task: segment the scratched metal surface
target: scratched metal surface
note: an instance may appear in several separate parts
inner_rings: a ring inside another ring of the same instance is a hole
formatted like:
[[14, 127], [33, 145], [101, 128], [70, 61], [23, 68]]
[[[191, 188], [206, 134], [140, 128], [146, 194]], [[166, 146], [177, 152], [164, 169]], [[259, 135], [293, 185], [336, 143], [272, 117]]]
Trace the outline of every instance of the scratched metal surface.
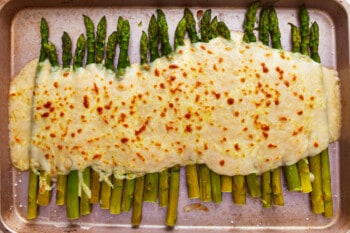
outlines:
[[[16, 0], [0, 1], [0, 50], [3, 54], [0, 58], [1, 87], [0, 100], [3, 116], [0, 124], [1, 140], [0, 145], [1, 163], [0, 194], [1, 202], [0, 211], [3, 230], [17, 232], [63, 232], [101, 232], [113, 229], [118, 229], [124, 232], [160, 232], [166, 230], [164, 223], [166, 210], [150, 203], [144, 203], [142, 225], [136, 229], [130, 226], [131, 213], [123, 213], [119, 215], [111, 215], [108, 211], [100, 209], [98, 205], [93, 206], [92, 214], [73, 221], [68, 221], [65, 217], [65, 208], [54, 205], [55, 197], [53, 193], [51, 204], [47, 207], [41, 207], [38, 219], [31, 221], [25, 220], [27, 204], [27, 172], [21, 172], [11, 166], [8, 142], [7, 96], [10, 79], [29, 61], [38, 56], [40, 43], [39, 25], [41, 17], [46, 17], [50, 28], [50, 40], [55, 43], [60, 55], [61, 37], [64, 30], [71, 35], [72, 41], [76, 41], [80, 33], [85, 33], [82, 15], [85, 14], [91, 17], [96, 24], [102, 16], [106, 15], [108, 25], [107, 30], [108, 34], [115, 30], [118, 16], [122, 16], [130, 21], [131, 29], [130, 50], [131, 62], [139, 62], [139, 40], [142, 30], [147, 31], [148, 22], [155, 10], [161, 7], [166, 14], [169, 24], [169, 32], [172, 39], [176, 25], [182, 16], [184, 7], [189, 7], [195, 14], [199, 10], [212, 9], [212, 15], [226, 22], [230, 29], [241, 31], [245, 12], [249, 3], [243, 0], [232, 2], [223, 0], [191, 1], [177, 1], [174, 5], [166, 1], [117, 1], [112, 5], [106, 1], [89, 1], [89, 5], [82, 1], [77, 0], [59, 1], [24, 1]], [[235, 232], [252, 231], [270, 232], [272, 230], [288, 232], [317, 232], [321, 230], [332, 232], [345, 232], [350, 230], [350, 185], [345, 182], [350, 173], [346, 166], [349, 162], [350, 112], [347, 102], [349, 94], [346, 90], [350, 87], [349, 72], [349, 32], [348, 19], [349, 7], [346, 2], [332, 0], [326, 1], [305, 1], [310, 13], [310, 22], [317, 21], [320, 27], [320, 54], [323, 65], [339, 69], [341, 81], [343, 109], [342, 136], [339, 142], [330, 145], [333, 198], [334, 202], [334, 217], [330, 219], [311, 213], [309, 195], [295, 192], [288, 192], [284, 185], [285, 206], [263, 209], [259, 200], [248, 197], [246, 206], [234, 206], [230, 193], [223, 193], [223, 204], [203, 203], [210, 210], [185, 212], [183, 209], [187, 204], [199, 202], [187, 198], [184, 169], [181, 173], [181, 182], [176, 231], [183, 232], [198, 230], [210, 232], [215, 230]], [[291, 50], [289, 23], [298, 24], [298, 8], [304, 1], [285, 0], [275, 3], [281, 28], [283, 49]]]

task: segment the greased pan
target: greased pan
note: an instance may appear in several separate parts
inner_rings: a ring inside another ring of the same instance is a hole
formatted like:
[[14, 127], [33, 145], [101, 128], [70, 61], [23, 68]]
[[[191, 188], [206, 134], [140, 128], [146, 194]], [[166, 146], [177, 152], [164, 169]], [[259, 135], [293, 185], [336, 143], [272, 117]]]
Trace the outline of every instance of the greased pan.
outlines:
[[[8, 137], [8, 90], [11, 77], [18, 73], [25, 63], [39, 56], [40, 40], [39, 28], [41, 16], [46, 18], [50, 28], [50, 40], [56, 44], [60, 54], [61, 36], [63, 31], [67, 31], [74, 42], [80, 33], [85, 33], [82, 15], [86, 14], [92, 18], [96, 24], [103, 15], [107, 16], [108, 33], [115, 29], [118, 16], [122, 16], [129, 20], [132, 29], [130, 47], [131, 62], [139, 62], [139, 40], [142, 30], [146, 31], [150, 17], [157, 8], [162, 8], [166, 14], [169, 25], [171, 39], [177, 22], [182, 18], [184, 7], [189, 7], [195, 15], [198, 10], [212, 9], [212, 15], [216, 15], [228, 25], [230, 29], [241, 31], [245, 12], [251, 1], [210, 0], [202, 1], [169, 1], [135, 0], [110, 2], [106, 0], [94, 1], [64, 0], [60, 1], [36, 0], [29, 1], [13, 0], [0, 0], [0, 65], [1, 81], [0, 100], [3, 118], [0, 122], [0, 153], [2, 157], [0, 167], [0, 202], [1, 226], [4, 231], [17, 232], [101, 232], [108, 230], [121, 230], [125, 232], [161, 232], [167, 229], [164, 225], [166, 210], [156, 204], [144, 203], [142, 226], [136, 229], [130, 226], [131, 213], [123, 213], [119, 215], [112, 215], [95, 204], [91, 215], [72, 221], [66, 220], [65, 207], [59, 207], [54, 204], [55, 197], [53, 193], [50, 206], [40, 208], [39, 218], [34, 221], [26, 221], [27, 191], [28, 173], [19, 171], [10, 164]], [[297, 24], [298, 7], [305, 3], [310, 13], [310, 22], [317, 21], [320, 27], [320, 55], [323, 65], [337, 68], [341, 80], [342, 114], [342, 136], [338, 142], [330, 145], [331, 168], [334, 209], [334, 217], [330, 219], [312, 213], [308, 194], [289, 192], [284, 187], [285, 206], [263, 209], [259, 199], [247, 198], [247, 204], [243, 206], [234, 206], [230, 193], [223, 193], [223, 204], [203, 203], [209, 211], [195, 210], [187, 213], [182, 209], [187, 205], [199, 201], [187, 199], [184, 170], [181, 171], [181, 182], [177, 224], [174, 230], [180, 232], [200, 231], [207, 232], [219, 230], [223, 232], [269, 232], [273, 231], [294, 232], [350, 232], [350, 185], [346, 178], [350, 176], [350, 112], [348, 102], [350, 98], [349, 41], [349, 19], [350, 5], [345, 1], [330, 0], [326, 1], [305, 1], [281, 0], [273, 3], [277, 11], [282, 35], [283, 48], [287, 50], [291, 48], [289, 23]], [[271, 3], [262, 0], [262, 5]]]

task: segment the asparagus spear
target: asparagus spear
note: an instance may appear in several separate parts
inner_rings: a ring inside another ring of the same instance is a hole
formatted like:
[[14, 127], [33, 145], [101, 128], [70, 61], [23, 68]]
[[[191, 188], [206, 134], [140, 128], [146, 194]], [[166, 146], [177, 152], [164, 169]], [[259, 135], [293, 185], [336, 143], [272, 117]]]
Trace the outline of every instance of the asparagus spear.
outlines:
[[69, 68], [72, 60], [72, 43], [70, 38], [67, 32], [64, 32], [61, 39], [62, 39], [62, 64], [63, 68]]
[[45, 45], [48, 44], [49, 29], [48, 26], [47, 21], [43, 18], [41, 18], [40, 32], [41, 36], [41, 47], [40, 51], [39, 62], [41, 62], [45, 61], [48, 57], [48, 55], [46, 53]]
[[[70, 219], [75, 219], [79, 218], [80, 214], [79, 199], [79, 179], [78, 172], [77, 170], [73, 170], [68, 174], [67, 183], [66, 203], [66, 208], [67, 218]], [[83, 59], [85, 54], [86, 42], [83, 34], [81, 34], [77, 40], [77, 43], [73, 60], [73, 68], [75, 69], [79, 68], [83, 66]]]
[[[80, 201], [80, 214], [83, 215], [87, 215], [91, 213], [91, 203], [90, 203], [88, 194], [82, 189]], [[82, 173], [82, 177], [84, 185], [85, 185], [90, 189], [91, 174], [91, 170], [89, 166], [87, 169], [86, 167]]]
[[226, 24], [222, 21], [221, 21], [219, 22], [218, 23], [217, 28], [219, 35], [228, 40], [232, 39], [231, 38], [231, 33], [229, 29]]
[[114, 70], [114, 60], [116, 52], [115, 52], [117, 41], [117, 32], [115, 31], [109, 35], [107, 45], [106, 51], [106, 55], [105, 66], [107, 69]]
[[67, 181], [67, 196], [66, 203], [67, 201], [66, 210], [67, 218], [70, 219], [78, 219], [79, 217], [79, 180], [78, 171], [74, 170], [69, 173]]
[[[329, 203], [332, 203], [332, 196], [330, 192], [331, 191], [330, 182], [330, 172], [329, 163], [328, 152], [322, 152], [322, 153], [309, 158], [310, 166], [310, 172], [314, 175], [314, 179], [312, 183], [311, 200], [311, 205], [313, 212], [317, 214], [320, 213], [324, 213], [326, 205], [324, 200], [327, 196], [327, 213], [324, 214], [327, 216], [332, 215], [332, 205], [329, 205]], [[311, 26], [310, 33], [310, 39], [309, 43], [311, 52], [310, 56], [315, 62], [320, 62], [320, 58], [318, 52], [318, 47], [319, 33], [318, 24], [314, 22]], [[323, 170], [326, 175], [325, 182], [323, 182]], [[323, 184], [325, 184], [327, 188], [326, 187], [327, 192], [324, 192]], [[329, 149], [327, 147], [326, 151]], [[322, 168], [322, 164], [324, 165]]]
[[309, 55], [309, 38], [310, 34], [309, 25], [309, 15], [305, 6], [304, 4], [300, 9], [300, 14], [299, 16], [300, 20], [300, 24], [301, 42], [300, 46], [301, 44], [300, 50], [301, 48], [301, 53], [305, 55]]
[[85, 54], [86, 44], [85, 38], [83, 34], [81, 34], [78, 38], [77, 42], [77, 46], [76, 48], [74, 57], [73, 62], [73, 68], [75, 69], [79, 68], [83, 66], [83, 59]]
[[233, 178], [233, 177], [225, 175], [221, 175], [220, 177], [221, 185], [221, 192], [232, 192]]
[[[305, 6], [302, 6], [300, 9], [300, 32], [301, 38], [300, 49], [301, 53], [305, 55], [309, 55], [309, 16]], [[306, 158], [301, 160], [298, 163], [298, 167], [300, 175], [302, 190], [302, 192], [307, 193], [311, 192], [312, 191], [312, 187], [310, 179], [310, 174], [309, 163]]]
[[[197, 167], [194, 163], [193, 165], [189, 165], [185, 166], [186, 180], [188, 195], [188, 197], [192, 199], [197, 198], [199, 198], [199, 189], [198, 178]], [[179, 47], [180, 46], [184, 45], [184, 38], [186, 33], [187, 27], [187, 23], [185, 15], [179, 22], [177, 26], [175, 31], [174, 42], [174, 47], [175, 49]]]
[[312, 183], [312, 190], [310, 194], [312, 211], [317, 214], [323, 213], [324, 211], [324, 203], [322, 189], [321, 165], [321, 159], [319, 154], [314, 156], [309, 157], [310, 168], [310, 172], [314, 175], [314, 179]]
[[331, 183], [330, 164], [328, 150], [328, 148], [321, 153], [321, 165], [322, 185], [322, 189], [324, 201], [324, 216], [330, 219], [333, 215], [333, 205], [332, 192]]
[[167, 208], [166, 225], [170, 227], [171, 227], [175, 226], [177, 218], [177, 210], [179, 194], [180, 176], [180, 167], [181, 166], [177, 165], [170, 169], [170, 180], [169, 195], [168, 210]]
[[[293, 164], [285, 167], [284, 169], [287, 185], [288, 190], [291, 191], [301, 191], [302, 189], [301, 183], [299, 175], [298, 166], [297, 164]], [[289, 25], [291, 25], [292, 35], [292, 45], [293, 43], [292, 50], [294, 52], [300, 52], [300, 46], [301, 40], [300, 31], [298, 27], [292, 24]]]
[[320, 57], [318, 53], [319, 37], [319, 28], [317, 23], [315, 22], [313, 23], [312, 24], [310, 30], [310, 43], [309, 41], [310, 47], [310, 53], [311, 51], [310, 57], [315, 61], [319, 63], [320, 63]]
[[196, 28], [196, 22], [192, 13], [188, 8], [185, 8], [184, 12], [184, 16], [186, 20], [186, 29], [189, 35], [191, 42], [191, 43], [195, 43], [199, 41], [199, 40]]
[[[269, 46], [269, 33], [272, 32], [271, 27], [272, 27], [272, 23], [269, 16], [270, 12], [268, 8], [263, 8], [261, 11], [260, 15], [259, 24], [259, 38], [261, 42], [265, 45]], [[266, 208], [270, 208], [272, 203], [272, 196], [271, 179], [271, 175], [270, 171], [267, 171], [262, 174], [261, 182], [262, 186], [262, 199], [263, 207]], [[252, 37], [250, 36], [248, 35], [248, 37]]]
[[232, 194], [233, 202], [238, 205], [245, 205], [246, 203], [246, 194], [245, 181], [245, 177], [242, 175], [237, 175], [233, 176], [233, 181]]
[[118, 61], [117, 70], [117, 76], [121, 76], [124, 75], [125, 71], [125, 70], [129, 65], [130, 67], [130, 62], [128, 54], [128, 50], [130, 34], [130, 25], [128, 20], [124, 20], [119, 39], [119, 45], [120, 49]]
[[259, 2], [257, 1], [258, 2], [253, 2], [249, 7], [245, 15], [244, 24], [243, 22], [244, 31], [244, 35], [243, 40], [248, 43], [251, 42], [256, 42], [256, 38], [254, 34], [254, 26], [256, 19], [256, 14], [259, 6]]
[[[281, 35], [279, 28], [277, 14], [274, 8], [271, 8], [268, 15], [269, 25], [269, 31], [271, 38], [272, 43], [272, 47], [276, 49], [282, 49], [281, 40], [280, 41]], [[283, 206], [284, 202], [282, 190], [281, 175], [281, 168], [276, 168], [271, 171], [271, 184], [274, 204], [276, 205]], [[297, 176], [298, 178], [298, 174], [294, 174]]]
[[142, 210], [143, 202], [142, 198], [143, 198], [144, 187], [144, 183], [145, 181], [144, 176], [140, 176], [142, 177], [137, 177], [135, 183], [134, 197], [133, 202], [133, 206], [131, 222], [133, 226], [139, 226], [142, 220]]
[[28, 220], [37, 218], [38, 212], [38, 207], [37, 200], [38, 190], [39, 176], [32, 170], [31, 169], [29, 174], [28, 189], [28, 203], [27, 216], [26, 216]]
[[90, 183], [91, 195], [90, 202], [91, 204], [95, 204], [99, 203], [100, 199], [100, 190], [101, 184], [100, 180], [99, 173], [93, 169], [91, 171], [91, 178]]
[[94, 24], [93, 22], [88, 16], [84, 15], [83, 18], [84, 18], [84, 22], [86, 29], [86, 33], [87, 39], [86, 43], [87, 49], [87, 56], [86, 65], [90, 64], [95, 62], [95, 37]]
[[125, 179], [125, 182], [122, 200], [121, 205], [121, 210], [125, 212], [129, 212], [130, 210], [134, 195], [135, 181], [135, 179]]
[[211, 177], [209, 168], [204, 164], [200, 164], [199, 167], [199, 184], [200, 196], [200, 200], [204, 202], [209, 202], [212, 200], [211, 181]]
[[[172, 48], [169, 41], [168, 26], [167, 21], [165, 15], [162, 10], [158, 9], [157, 12], [159, 39], [161, 44], [161, 54], [162, 56], [166, 56], [170, 54], [172, 52]], [[159, 205], [162, 207], [167, 207], [168, 203], [169, 183], [169, 173], [167, 168], [159, 173]]]
[[[40, 171], [39, 182], [39, 191], [37, 197], [37, 204], [41, 206], [46, 206], [49, 204], [51, 197], [51, 177], [49, 173], [49, 172], [44, 171]], [[44, 48], [46, 55], [50, 62], [52, 67], [58, 67], [58, 62], [56, 50], [55, 45], [51, 43], [44, 43]]]
[[[243, 22], [244, 32], [243, 41], [247, 43], [256, 41], [256, 38], [254, 34], [254, 26], [256, 19], [256, 13], [258, 9], [259, 5], [259, 2], [253, 2], [249, 7], [245, 15], [244, 24]], [[247, 186], [249, 193], [252, 197], [260, 197], [261, 195], [261, 190], [259, 178], [256, 174], [253, 173], [246, 176], [246, 180]]]
[[107, 181], [103, 180], [101, 183], [100, 203], [100, 208], [103, 209], [110, 209], [111, 196], [112, 190], [110, 184], [112, 180], [112, 175], [110, 175], [107, 179], [109, 180]]
[[95, 55], [95, 61], [97, 64], [102, 62], [102, 61], [104, 57], [105, 47], [106, 31], [107, 25], [106, 18], [104, 15], [99, 22], [97, 28], [96, 36]]
[[211, 39], [215, 38], [219, 36], [218, 27], [218, 20], [216, 15], [211, 21], [210, 24], [210, 33], [211, 31], [210, 39]]
[[[135, 185], [132, 214], [131, 221], [131, 222], [133, 226], [138, 226], [141, 224], [142, 218], [142, 214], [143, 198], [144, 188], [145, 178], [146, 177], [142, 176], [136, 178]], [[147, 63], [148, 46], [148, 38], [146, 32], [143, 31], [140, 40], [140, 61], [141, 65], [143, 65]]]
[[141, 36], [140, 43], [140, 62], [142, 65], [147, 63], [148, 59], [147, 61], [148, 47], [148, 40], [146, 32], [143, 31]]
[[205, 11], [200, 22], [200, 26], [201, 40], [203, 42], [209, 42], [212, 33], [211, 32], [211, 26], [210, 28], [211, 20], [211, 10], [209, 9]]
[[120, 214], [122, 209], [121, 207], [123, 191], [123, 179], [119, 179], [115, 177], [114, 178], [113, 183], [113, 187], [111, 195], [110, 208], [110, 213], [113, 214]]
[[[156, 18], [153, 14], [152, 17], [151, 17], [148, 29], [149, 43], [150, 57], [150, 61], [152, 62], [159, 57], [158, 48], [159, 37], [158, 36], [158, 26]], [[147, 178], [146, 179], [147, 181]]]
[[[159, 180], [159, 175], [156, 171], [155, 173], [150, 173], [146, 174], [145, 179], [144, 195], [143, 197], [145, 202], [156, 202], [158, 194]], [[159, 57], [158, 48], [159, 37], [158, 34], [158, 24], [155, 16], [153, 14], [152, 16], [149, 25], [148, 30], [149, 42], [150, 60], [151, 62], [158, 58]]]
[[172, 48], [169, 41], [168, 26], [167, 21], [165, 15], [163, 11], [159, 9], [157, 9], [157, 13], [158, 25], [159, 38], [161, 45], [161, 54], [162, 56], [166, 56], [170, 54], [172, 52]]
[[187, 24], [185, 16], [184, 16], [179, 22], [177, 26], [175, 31], [174, 42], [174, 47], [175, 49], [179, 47], [180, 46], [184, 45], [184, 39], [186, 31]]
[[39, 182], [39, 190], [37, 198], [38, 198], [36, 202], [37, 202], [38, 205], [43, 206], [47, 206], [50, 202], [51, 196], [51, 192], [50, 188], [51, 184], [51, 179], [50, 174], [45, 171], [40, 171]]

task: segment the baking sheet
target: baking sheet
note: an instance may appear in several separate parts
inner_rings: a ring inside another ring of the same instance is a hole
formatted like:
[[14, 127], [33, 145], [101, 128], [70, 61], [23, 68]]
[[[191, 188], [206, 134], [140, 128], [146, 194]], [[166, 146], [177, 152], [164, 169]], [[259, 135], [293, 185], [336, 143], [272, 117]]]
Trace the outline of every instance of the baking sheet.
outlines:
[[[200, 211], [184, 212], [183, 207], [199, 200], [188, 200], [187, 195], [184, 170], [182, 171], [177, 225], [174, 230], [183, 231], [191, 231], [195, 230], [208, 231], [217, 230], [226, 231], [268, 231], [272, 230], [297, 231], [346, 231], [350, 229], [349, 185], [346, 186], [342, 178], [348, 176], [350, 172], [342, 168], [347, 160], [348, 149], [346, 145], [350, 137], [347, 132], [350, 113], [345, 100], [348, 95], [344, 91], [349, 84], [348, 14], [348, 4], [335, 1], [323, 1], [319, 4], [316, 0], [307, 2], [311, 22], [317, 21], [320, 28], [320, 55], [323, 65], [339, 69], [341, 79], [343, 104], [343, 122], [342, 137], [340, 141], [330, 146], [333, 197], [334, 205], [334, 217], [329, 219], [313, 214], [310, 208], [309, 195], [295, 192], [289, 192], [284, 188], [285, 207], [262, 208], [260, 200], [251, 198], [247, 194], [247, 204], [243, 206], [234, 206], [230, 193], [223, 193], [223, 204], [203, 203], [209, 208], [208, 212]], [[177, 23], [183, 15], [184, 6], [188, 6], [195, 15], [198, 10], [212, 9], [212, 17], [217, 15], [219, 19], [226, 22], [230, 29], [241, 31], [245, 12], [249, 3], [245, 2], [213, 1], [199, 2], [184, 1], [173, 5], [163, 2], [133, 0], [128, 5], [119, 2], [112, 6], [106, 1], [95, 2], [71, 1], [54, 2], [50, 1], [1, 1], [0, 22], [3, 33], [0, 37], [5, 43], [2, 47], [5, 55], [0, 58], [3, 84], [1, 98], [1, 103], [7, 114], [7, 97], [9, 81], [28, 61], [38, 56], [40, 45], [39, 25], [41, 17], [45, 17], [48, 22], [50, 30], [50, 40], [55, 43], [60, 55], [61, 35], [66, 30], [75, 42], [80, 33], [85, 33], [82, 15], [85, 14], [92, 18], [96, 25], [100, 18], [105, 15], [107, 19], [107, 35], [115, 30], [118, 16], [122, 16], [130, 21], [131, 28], [130, 51], [131, 62], [139, 62], [139, 40], [142, 30], [147, 30], [149, 20], [157, 8], [161, 7], [165, 12], [169, 25], [169, 33], [171, 39]], [[152, 232], [165, 230], [164, 224], [166, 209], [160, 207], [156, 204], [144, 203], [142, 225], [137, 229], [133, 229], [130, 224], [131, 212], [118, 215], [111, 215], [108, 210], [102, 210], [94, 204], [92, 214], [73, 221], [68, 221], [65, 217], [65, 207], [54, 205], [55, 196], [53, 194], [50, 206], [40, 208], [39, 218], [34, 221], [26, 221], [27, 183], [27, 173], [18, 171], [10, 165], [7, 132], [7, 119], [1, 125], [0, 131], [2, 136], [1, 153], [4, 158], [1, 163], [1, 220], [3, 227], [10, 231], [27, 231], [58, 232], [74, 230], [74, 232], [101, 232], [107, 229], [119, 229], [125, 232]], [[287, 50], [291, 48], [289, 23], [298, 24], [298, 7], [304, 2], [281, 1], [275, 4], [280, 24], [283, 48]]]

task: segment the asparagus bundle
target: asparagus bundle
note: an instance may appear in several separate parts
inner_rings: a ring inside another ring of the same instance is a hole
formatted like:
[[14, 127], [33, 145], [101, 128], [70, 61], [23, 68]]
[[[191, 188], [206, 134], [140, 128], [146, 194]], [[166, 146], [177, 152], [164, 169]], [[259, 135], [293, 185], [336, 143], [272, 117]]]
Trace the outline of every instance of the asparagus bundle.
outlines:
[[[92, 200], [96, 193], [100, 193], [101, 208], [110, 208], [110, 213], [120, 213], [120, 211], [129, 211], [133, 204], [132, 224], [136, 226], [141, 223], [143, 198], [147, 202], [147, 194], [151, 196], [148, 201], [156, 201], [158, 194], [160, 206], [168, 206], [166, 225], [171, 226], [176, 225], [177, 208], [179, 192], [180, 167], [176, 166], [160, 173], [150, 174], [126, 181], [114, 178], [113, 183], [113, 189], [111, 189], [112, 177], [108, 178], [109, 182], [102, 181], [101, 192], [99, 186], [99, 177], [93, 174], [99, 174], [87, 167], [83, 172], [71, 171], [68, 176], [62, 175], [58, 176], [56, 201], [57, 205], [67, 204], [67, 218], [75, 219], [82, 215], [90, 213]], [[232, 191], [234, 203], [239, 204], [245, 204], [245, 180], [243, 176], [239, 175], [232, 177], [219, 175], [213, 172], [205, 165], [199, 165], [199, 183], [200, 197], [202, 201], [208, 201], [221, 202], [221, 191]], [[332, 217], [332, 198], [330, 182], [329, 160], [327, 150], [320, 155], [309, 158], [310, 168], [315, 179], [312, 183], [311, 202], [314, 213], [323, 213], [327, 217]], [[106, 20], [104, 16], [98, 25], [95, 39], [93, 22], [85, 15], [84, 20], [86, 26], [87, 42], [82, 34], [78, 39], [73, 64], [74, 70], [83, 67], [84, 53], [87, 48], [87, 64], [96, 63], [103, 63], [106, 33]], [[150, 53], [151, 61], [159, 57], [158, 45], [161, 44], [161, 55], [165, 56], [171, 54], [172, 50], [169, 40], [168, 29], [165, 15], [161, 10], [157, 10], [158, 19], [152, 16], [149, 27], [149, 49], [146, 33], [143, 32], [140, 43], [142, 64], [147, 63], [147, 49]], [[253, 198], [262, 195], [263, 207], [270, 207], [273, 199], [276, 205], [284, 205], [280, 178], [281, 174], [280, 167], [262, 174], [262, 189], [260, 190], [259, 177], [255, 174], [246, 176], [248, 190]], [[120, 42], [120, 51], [116, 73], [117, 77], [122, 76], [130, 63], [128, 55], [128, 48], [130, 33], [130, 26], [128, 21], [121, 18], [118, 21], [118, 29], [109, 36], [107, 45], [105, 67], [114, 71], [113, 61], [115, 56], [116, 43]], [[307, 55], [311, 50], [311, 56], [315, 61], [320, 62], [318, 51], [318, 27], [316, 23], [312, 24], [310, 32], [305, 32], [305, 26], [309, 19], [302, 7], [301, 14], [301, 40], [299, 40], [296, 26], [292, 25], [294, 46], [292, 51], [301, 51]], [[281, 49], [280, 35], [276, 13], [274, 9], [263, 8], [260, 15], [259, 28], [259, 39], [268, 46], [270, 35], [273, 48]], [[38, 191], [38, 174], [31, 170], [28, 200], [28, 208], [27, 219], [34, 219], [37, 215], [37, 205], [48, 205], [50, 198], [50, 190]], [[211, 20], [211, 11], [207, 10], [204, 14], [201, 23], [201, 41], [206, 42], [219, 35], [230, 40], [230, 31], [223, 22], [218, 22], [217, 17]], [[193, 14], [186, 8], [184, 16], [180, 21], [175, 31], [175, 49], [179, 46], [184, 44], [184, 37], [187, 30], [192, 43], [199, 42]], [[42, 46], [40, 56], [40, 61], [48, 59], [53, 67], [58, 66], [57, 56], [55, 46], [48, 42], [48, 29], [46, 21], [42, 20], [41, 30], [42, 36]], [[297, 179], [290, 180], [289, 174], [295, 174], [296, 169], [300, 168], [301, 183], [306, 179], [308, 172], [307, 159], [295, 165], [285, 167], [288, 188], [293, 191], [299, 189]], [[247, 12], [244, 24], [245, 32], [244, 40], [248, 42], [256, 41], [253, 29], [259, 3], [253, 3]], [[63, 48], [62, 63], [64, 68], [69, 68], [71, 60], [71, 42], [67, 33], [62, 35], [62, 44]], [[195, 187], [198, 179], [193, 184], [189, 181], [198, 176], [196, 165], [190, 165], [185, 168], [189, 189]], [[47, 182], [45, 187], [50, 187], [50, 178], [45, 171], [40, 171], [40, 182]], [[85, 191], [80, 193], [80, 182], [89, 189], [91, 184], [91, 199]]]

